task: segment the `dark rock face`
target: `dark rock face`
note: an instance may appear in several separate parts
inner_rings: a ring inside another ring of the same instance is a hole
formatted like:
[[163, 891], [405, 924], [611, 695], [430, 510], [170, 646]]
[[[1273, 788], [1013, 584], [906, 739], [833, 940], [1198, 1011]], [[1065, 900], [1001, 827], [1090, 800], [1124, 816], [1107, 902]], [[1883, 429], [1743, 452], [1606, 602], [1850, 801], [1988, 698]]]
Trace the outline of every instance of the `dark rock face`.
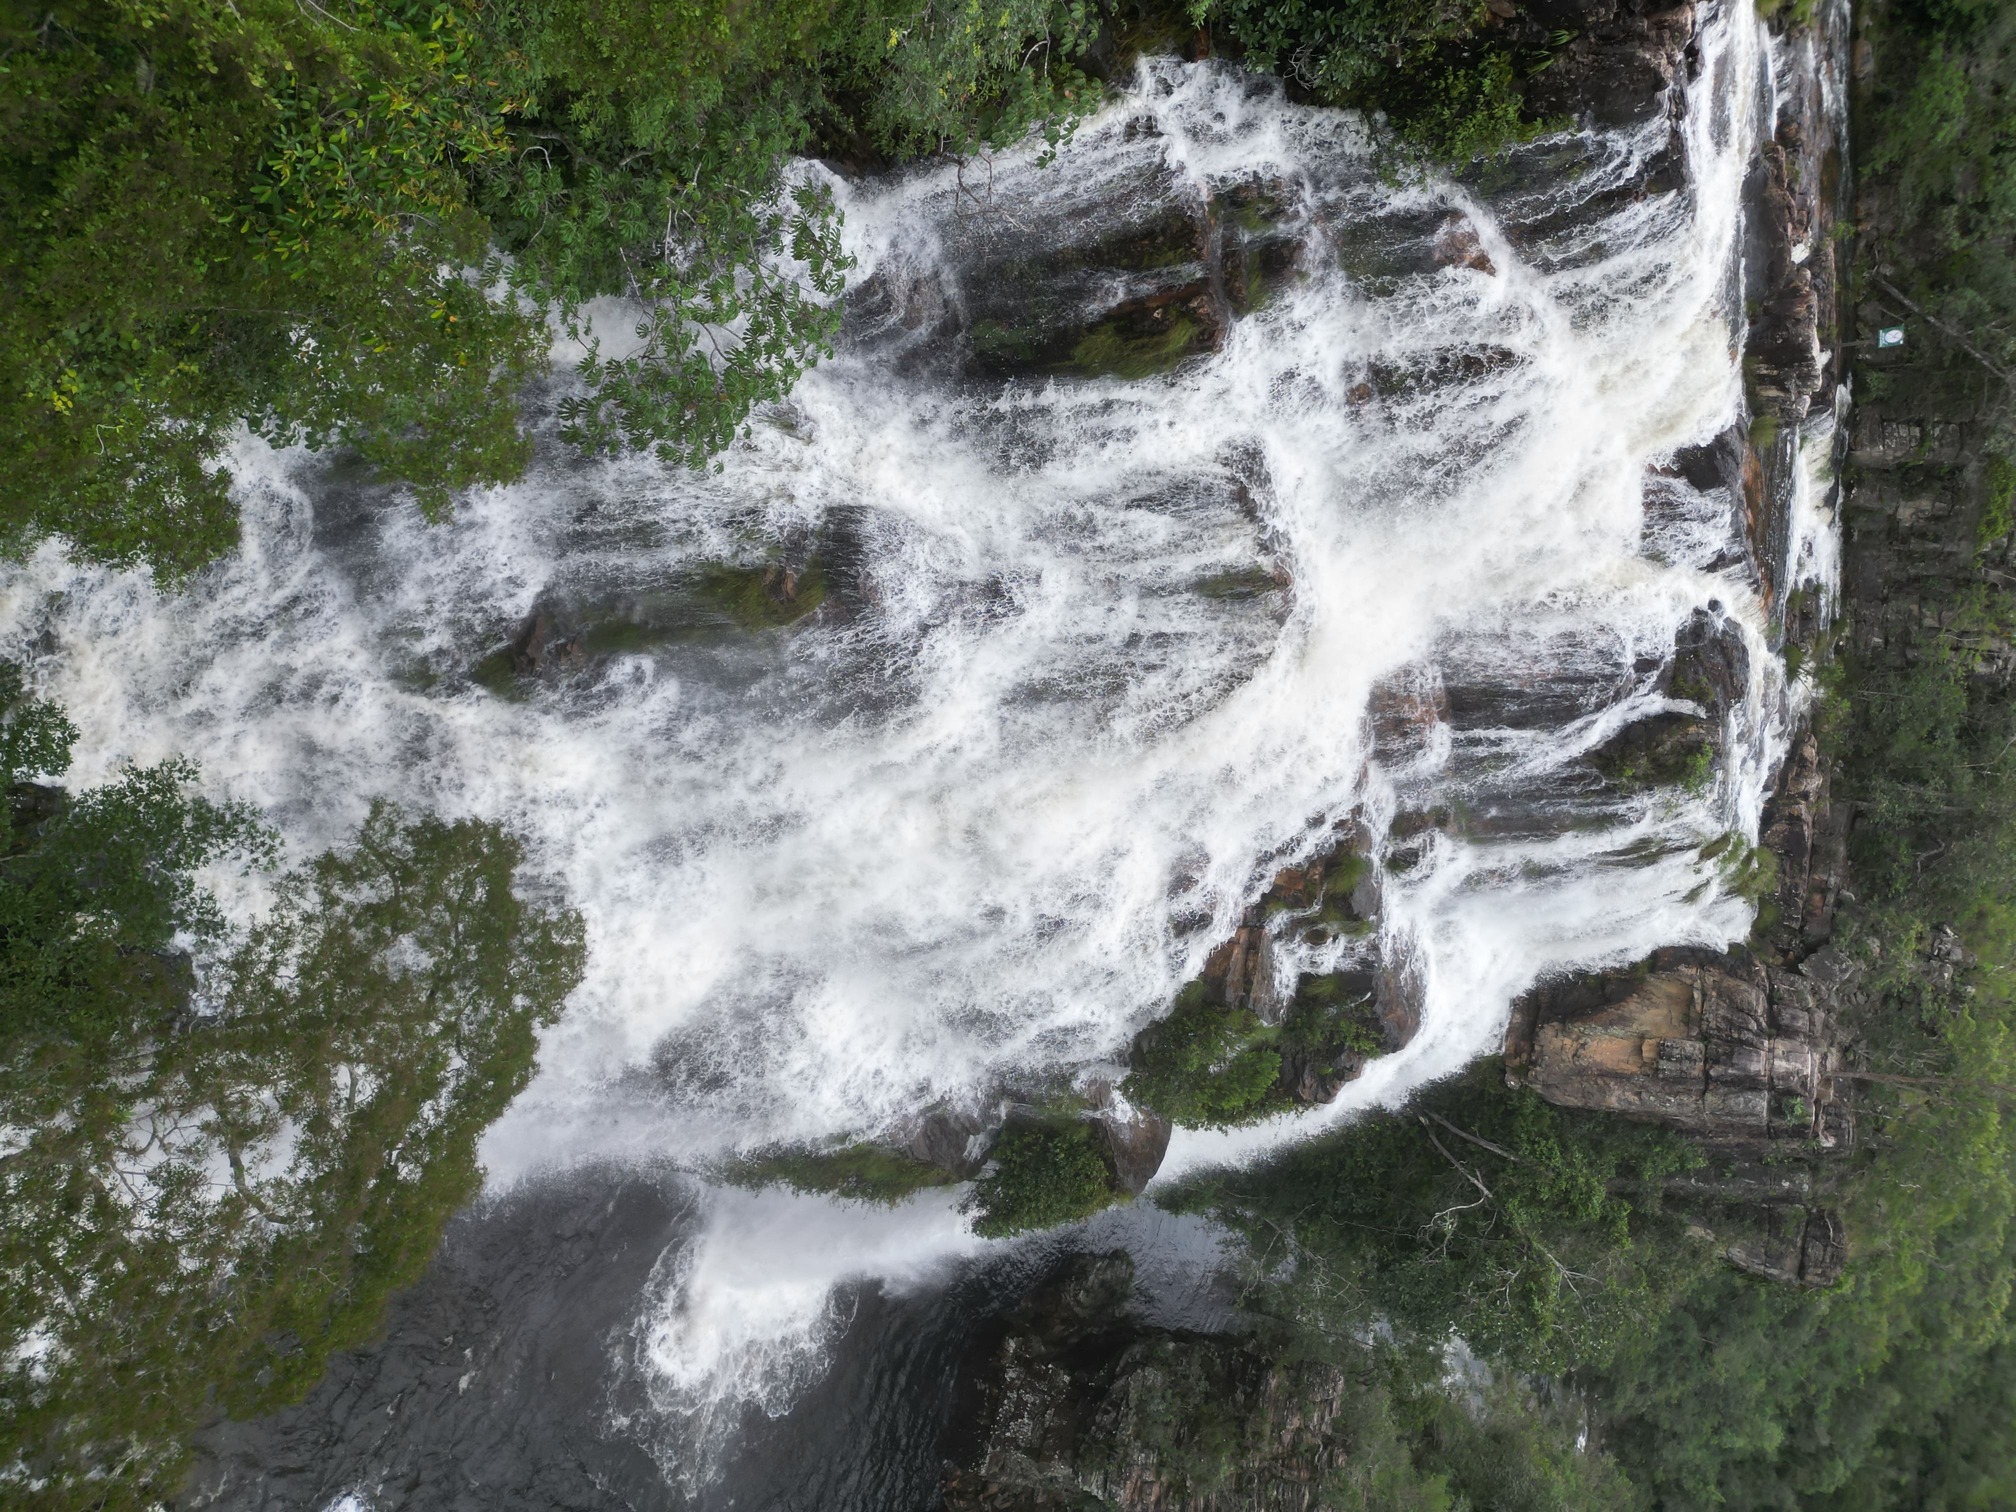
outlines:
[[[978, 216], [959, 240], [964, 272], [955, 310], [936, 286], [873, 287], [866, 293], [873, 313], [924, 334], [947, 329], [955, 319], [963, 333], [965, 372], [989, 380], [1034, 375], [1146, 377], [1218, 347], [1232, 319], [1257, 307], [1295, 270], [1307, 219], [1293, 185], [1256, 180], [1236, 183], [1201, 201], [1160, 172], [1137, 184], [1112, 186], [1099, 216], [1069, 218], [1032, 227], [1008, 226]], [[1115, 224], [1110, 211], [1117, 202], [1136, 205], [1134, 215]]]
[[255, 1421], [218, 1423], [200, 1437], [194, 1471], [176, 1507], [228, 1512], [323, 1512], [347, 1492], [361, 1492], [375, 1512], [892, 1512], [936, 1506], [941, 1437], [957, 1372], [981, 1320], [1005, 1313], [1028, 1288], [1027, 1259], [1012, 1254], [947, 1276], [944, 1285], [892, 1295], [871, 1284], [844, 1290], [839, 1302], [853, 1317], [825, 1375], [777, 1419], [749, 1406], [716, 1477], [690, 1486], [667, 1474], [663, 1459], [690, 1462], [690, 1452], [656, 1441], [671, 1425], [649, 1404], [634, 1367], [638, 1319], [664, 1256], [689, 1241], [696, 1226], [689, 1191], [635, 1172], [585, 1172], [460, 1215], [426, 1276], [394, 1301], [383, 1338], [340, 1356], [303, 1404]]
[[1744, 286], [1750, 324], [1745, 336], [1744, 373], [1752, 425], [1740, 441], [1743, 454], [1739, 489], [1756, 580], [1772, 612], [1774, 627], [1794, 641], [1817, 633], [1812, 607], [1788, 602], [1791, 509], [1798, 467], [1796, 423], [1829, 407], [1843, 371], [1836, 226], [1848, 217], [1842, 129], [1833, 104], [1845, 90], [1846, 41], [1828, 30], [1840, 19], [1830, 15], [1812, 23], [1812, 66], [1790, 69], [1779, 82], [1774, 137], [1761, 146], [1745, 185]]
[[1526, 87], [1529, 106], [1540, 116], [1587, 116], [1606, 126], [1638, 123], [1657, 111], [1679, 73], [1696, 30], [1695, 6], [1688, 0], [1668, 4], [1657, 0], [1536, 0], [1526, 10], [1545, 33], [1573, 32], [1572, 40], [1552, 51], [1553, 62]]
[[1755, 1231], [1727, 1246], [1723, 1256], [1738, 1269], [1776, 1282], [1820, 1289], [1836, 1283], [1844, 1271], [1847, 1255], [1846, 1232], [1839, 1213], [1833, 1209], [1771, 1204], [1754, 1209]]
[[1374, 684], [1368, 704], [1369, 742], [1375, 759], [1388, 768], [1398, 768], [1426, 754], [1437, 726], [1451, 721], [1451, 702], [1439, 671], [1431, 666], [1410, 669]]
[[1794, 190], [1794, 154], [1786, 150], [1788, 141], [1796, 150], [1800, 136], [1796, 124], [1788, 122], [1779, 140], [1764, 145], [1757, 162], [1751, 194], [1761, 299], [1746, 351], [1753, 391], [1763, 410], [1785, 420], [1804, 418], [1821, 387], [1825, 361], [1820, 339], [1822, 300], [1815, 274], [1831, 279], [1831, 247], [1816, 251], [1811, 245], [1814, 218], [1812, 202]]
[[[1124, 1312], [1134, 1273], [1124, 1254], [1076, 1257], [976, 1345], [965, 1363], [946, 1451], [945, 1512], [1075, 1512], [1093, 1506], [1109, 1512], [1316, 1512], [1325, 1472], [1341, 1464], [1344, 1450], [1332, 1428], [1347, 1383], [1335, 1366], [1270, 1364], [1235, 1337], [1198, 1335], [1134, 1324]], [[1199, 1404], [1238, 1433], [1243, 1446], [1223, 1479], [1184, 1473], [1192, 1441], [1199, 1435]]]
[[1746, 280], [1754, 314], [1746, 345], [1746, 366], [1755, 410], [1787, 421], [1801, 418], [1823, 399], [1839, 377], [1840, 274], [1833, 228], [1845, 208], [1844, 143], [1830, 96], [1845, 89], [1843, 49], [1832, 36], [1821, 35], [1814, 67], [1791, 70], [1780, 83], [1780, 108], [1773, 139], [1762, 146], [1745, 189], [1749, 217]]

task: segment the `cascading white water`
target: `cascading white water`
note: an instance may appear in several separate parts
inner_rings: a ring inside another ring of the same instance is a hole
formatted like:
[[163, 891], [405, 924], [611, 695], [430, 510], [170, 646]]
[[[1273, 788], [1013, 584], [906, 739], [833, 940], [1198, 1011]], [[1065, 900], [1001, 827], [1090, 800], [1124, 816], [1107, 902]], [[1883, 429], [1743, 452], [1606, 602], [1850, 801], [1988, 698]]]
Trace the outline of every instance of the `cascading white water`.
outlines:
[[[1167, 1170], [1244, 1156], [1445, 1073], [1490, 1047], [1512, 998], [1545, 971], [1744, 935], [1750, 911], [1696, 854], [1706, 837], [1755, 827], [1783, 742], [1784, 690], [1756, 590], [1723, 562], [1741, 511], [1658, 470], [1741, 418], [1736, 258], [1742, 179], [1768, 84], [1760, 29], [1746, 6], [1705, 26], [1680, 128], [1686, 173], [1665, 189], [1647, 176], [1672, 126], [1542, 143], [1496, 192], [1383, 181], [1359, 126], [1224, 66], [1157, 60], [1046, 169], [1007, 153], [982, 194], [950, 169], [840, 189], [858, 286], [964, 311], [992, 241], [1069, 241], [1073, 227], [1262, 184], [1299, 244], [1295, 270], [1209, 354], [1147, 379], [957, 379], [897, 317], [857, 319], [841, 351], [705, 476], [635, 460], [584, 466], [549, 449], [525, 483], [466, 500], [448, 526], [344, 481], [321, 460], [243, 445], [232, 459], [247, 523], [244, 550], [177, 598], [46, 550], [5, 578], [0, 650], [25, 660], [82, 729], [79, 783], [123, 760], [195, 755], [212, 790], [258, 801], [301, 855], [341, 840], [374, 796], [509, 821], [589, 922], [590, 975], [543, 1048], [540, 1075], [485, 1143], [494, 1182], [593, 1159], [705, 1161], [769, 1144], [869, 1133], [936, 1101], [973, 1101], [1018, 1075], [1111, 1068], [1282, 864], [1314, 854], [1337, 817], [1547, 789], [1572, 762], [1634, 719], [1672, 706], [1648, 677], [1700, 610], [1732, 625], [1755, 669], [1712, 791], [1581, 802], [1576, 821], [1457, 827], [1386, 888], [1382, 945], [1410, 953], [1423, 1028], [1328, 1107], [1235, 1134], [1179, 1133]], [[780, 1193], [725, 1194], [696, 1247], [667, 1258], [636, 1351], [669, 1409], [784, 1398], [816, 1365], [839, 1277], [909, 1272], [978, 1245], [944, 1192], [887, 1213]], [[675, 597], [701, 568], [835, 530], [848, 542], [853, 599], [787, 634], [655, 641], [514, 701], [462, 676], [545, 594], [632, 607]], [[1407, 676], [1506, 688], [1569, 687], [1580, 701], [1561, 718], [1440, 729], [1405, 760], [1375, 757], [1366, 714], [1377, 687]], [[1483, 256], [1375, 277], [1347, 250], [1357, 227], [1464, 216]], [[1282, 942], [1280, 972], [1331, 969], [1347, 946]], [[1199, 586], [1260, 568], [1293, 586], [1227, 598]], [[1370, 391], [1369, 370], [1442, 376]]]

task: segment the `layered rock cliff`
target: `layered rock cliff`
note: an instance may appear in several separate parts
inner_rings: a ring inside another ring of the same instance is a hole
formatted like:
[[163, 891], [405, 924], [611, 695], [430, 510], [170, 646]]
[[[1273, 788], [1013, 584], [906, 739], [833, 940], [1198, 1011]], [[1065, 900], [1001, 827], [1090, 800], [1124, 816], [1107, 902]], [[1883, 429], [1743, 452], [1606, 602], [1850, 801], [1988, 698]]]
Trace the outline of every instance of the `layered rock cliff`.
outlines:
[[1341, 1409], [1350, 1392], [1349, 1372], [1331, 1363], [1281, 1361], [1233, 1336], [1196, 1334], [1141, 1325], [1125, 1311], [1135, 1274], [1126, 1254], [1074, 1258], [972, 1351], [961, 1380], [944, 1495], [945, 1512], [1076, 1512], [1090, 1507], [1131, 1512], [1314, 1512], [1325, 1503], [1325, 1483], [1351, 1453]]

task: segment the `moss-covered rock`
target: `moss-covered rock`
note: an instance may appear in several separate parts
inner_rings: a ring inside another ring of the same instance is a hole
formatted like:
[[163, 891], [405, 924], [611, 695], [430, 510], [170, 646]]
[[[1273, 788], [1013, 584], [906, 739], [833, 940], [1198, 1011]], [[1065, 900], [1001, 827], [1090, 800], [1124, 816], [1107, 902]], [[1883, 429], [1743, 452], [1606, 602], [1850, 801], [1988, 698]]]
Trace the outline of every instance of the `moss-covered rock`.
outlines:
[[829, 1149], [778, 1149], [730, 1163], [720, 1174], [731, 1185], [753, 1188], [781, 1184], [794, 1190], [893, 1206], [921, 1191], [954, 1183], [953, 1172], [898, 1151], [868, 1141]]
[[798, 568], [778, 561], [761, 566], [715, 564], [703, 570], [697, 588], [697, 597], [744, 630], [757, 631], [790, 627], [818, 610], [826, 598], [827, 584], [822, 563], [816, 558]]
[[1707, 720], [1679, 713], [1662, 713], [1635, 722], [1590, 753], [1589, 762], [1604, 779], [1632, 793], [1656, 787], [1676, 787], [1691, 793], [1704, 793], [1712, 781], [1716, 751]]

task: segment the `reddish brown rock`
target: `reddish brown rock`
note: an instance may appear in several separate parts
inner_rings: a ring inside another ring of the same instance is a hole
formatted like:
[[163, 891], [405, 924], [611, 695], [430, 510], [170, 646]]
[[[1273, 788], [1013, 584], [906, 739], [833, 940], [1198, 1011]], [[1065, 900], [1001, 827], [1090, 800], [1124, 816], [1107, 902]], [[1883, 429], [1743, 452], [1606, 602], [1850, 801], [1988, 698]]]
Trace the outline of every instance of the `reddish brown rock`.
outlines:
[[1794, 968], [1769, 966], [1744, 954], [1677, 949], [1658, 952], [1633, 969], [1570, 978], [1536, 988], [1516, 1003], [1505, 1047], [1509, 1075], [1557, 1106], [1613, 1112], [1667, 1125], [1714, 1144], [1809, 1142], [1821, 1150], [1846, 1143], [1850, 1129], [1848, 1108], [1836, 1098], [1833, 994]]
[[1266, 1023], [1278, 1022], [1281, 1004], [1274, 985], [1272, 941], [1264, 925], [1256, 921], [1241, 925], [1230, 939], [1220, 944], [1207, 959], [1202, 977], [1215, 1000], [1231, 1008], [1249, 1010]]
[[1468, 216], [1458, 212], [1451, 212], [1438, 229], [1433, 240], [1433, 255], [1437, 265], [1461, 267], [1495, 276], [1498, 269], [1483, 247], [1477, 229]]

